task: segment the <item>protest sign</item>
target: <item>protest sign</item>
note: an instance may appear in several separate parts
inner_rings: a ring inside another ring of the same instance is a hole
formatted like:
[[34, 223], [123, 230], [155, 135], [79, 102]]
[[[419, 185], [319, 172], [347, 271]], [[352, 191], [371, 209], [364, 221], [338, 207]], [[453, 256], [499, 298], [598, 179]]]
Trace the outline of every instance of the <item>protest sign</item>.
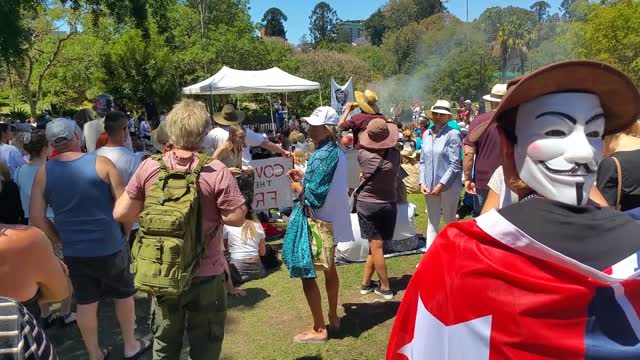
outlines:
[[277, 157], [263, 160], [255, 160], [250, 163], [254, 170], [255, 177], [254, 184], [254, 192], [253, 209], [258, 210], [288, 207], [292, 206], [291, 182], [286, 173], [292, 168], [292, 160], [287, 158], [281, 158]]
[[333, 78], [331, 81], [331, 106], [338, 114], [340, 117], [344, 113], [347, 103], [355, 101], [353, 85], [352, 79], [349, 79], [346, 84], [341, 86], [336, 83]]

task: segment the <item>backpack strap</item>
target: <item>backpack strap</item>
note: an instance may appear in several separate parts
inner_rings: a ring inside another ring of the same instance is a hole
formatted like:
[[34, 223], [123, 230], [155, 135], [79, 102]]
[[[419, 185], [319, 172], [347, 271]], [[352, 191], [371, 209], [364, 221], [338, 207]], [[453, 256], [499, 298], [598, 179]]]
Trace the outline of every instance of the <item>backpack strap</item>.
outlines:
[[198, 160], [199, 160], [197, 165], [193, 172], [196, 176], [197, 177], [198, 177], [204, 166], [210, 161], [210, 157], [206, 154], [202, 153], [198, 155]]
[[160, 167], [160, 173], [159, 171], [158, 182], [162, 184], [167, 174], [167, 168], [163, 158], [165, 154], [155, 154], [157, 155], [152, 155], [151, 158], [159, 163]]

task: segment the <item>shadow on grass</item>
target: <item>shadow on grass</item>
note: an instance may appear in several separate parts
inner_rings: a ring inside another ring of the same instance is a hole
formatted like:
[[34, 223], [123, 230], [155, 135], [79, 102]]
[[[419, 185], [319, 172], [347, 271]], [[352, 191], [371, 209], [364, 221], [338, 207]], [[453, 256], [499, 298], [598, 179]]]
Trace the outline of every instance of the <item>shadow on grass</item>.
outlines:
[[307, 356], [297, 357], [296, 360], [322, 360], [322, 357], [319, 355], [315, 355], [313, 356]]
[[267, 291], [261, 288], [245, 288], [246, 295], [242, 297], [237, 297], [229, 296], [227, 299], [227, 309], [232, 309], [238, 307], [246, 307], [244, 308], [254, 307], [255, 305], [271, 296]]
[[[98, 323], [99, 341], [101, 346], [111, 348], [112, 359], [120, 359], [123, 351], [123, 345], [120, 328], [115, 313], [113, 301], [109, 300], [105, 300], [100, 303], [98, 311]], [[64, 327], [54, 327], [47, 330], [46, 333], [49, 339], [54, 346], [60, 359], [84, 359], [88, 358], [84, 344], [78, 326], [75, 324]], [[149, 335], [150, 331], [147, 322], [149, 318], [149, 306], [146, 294], [138, 293], [135, 297], [136, 321], [137, 327], [135, 332], [138, 337]]]
[[[346, 315], [341, 320], [341, 329], [330, 336], [333, 338], [338, 339], [343, 339], [349, 337], [358, 338], [361, 334], [394, 317], [399, 309], [400, 301], [381, 301], [383, 302], [363, 303], [348, 303], [342, 304]], [[406, 290], [412, 275], [405, 275], [400, 278], [390, 278], [390, 285], [396, 295], [398, 291]]]

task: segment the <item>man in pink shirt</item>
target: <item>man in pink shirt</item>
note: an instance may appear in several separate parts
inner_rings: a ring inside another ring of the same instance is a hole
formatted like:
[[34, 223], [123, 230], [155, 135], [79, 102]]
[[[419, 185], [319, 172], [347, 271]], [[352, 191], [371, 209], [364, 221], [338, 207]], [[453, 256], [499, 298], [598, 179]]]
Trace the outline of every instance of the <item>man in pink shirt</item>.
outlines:
[[[246, 209], [243, 198], [233, 176], [221, 162], [212, 159], [202, 170], [199, 177], [199, 184], [203, 232], [209, 242], [207, 252], [194, 276], [191, 287], [176, 298], [159, 297], [155, 299], [153, 319], [154, 344], [153, 349], [153, 359], [179, 359], [185, 327], [189, 338], [191, 359], [217, 359], [220, 354], [224, 333], [224, 324], [226, 316], [226, 300], [224, 270], [225, 266], [225, 259], [222, 252], [222, 233], [223, 225], [240, 227], [244, 222]], [[175, 105], [166, 120], [167, 131], [173, 148], [163, 156], [168, 169], [180, 169], [193, 171], [198, 163], [198, 154], [203, 139], [210, 129], [210, 119], [205, 107], [202, 103], [187, 99]], [[160, 168], [159, 163], [152, 159], [147, 159], [139, 167], [126, 188], [125, 192], [116, 203], [114, 214], [115, 219], [129, 219], [134, 222], [143, 209], [145, 196], [153, 183], [157, 180]]]

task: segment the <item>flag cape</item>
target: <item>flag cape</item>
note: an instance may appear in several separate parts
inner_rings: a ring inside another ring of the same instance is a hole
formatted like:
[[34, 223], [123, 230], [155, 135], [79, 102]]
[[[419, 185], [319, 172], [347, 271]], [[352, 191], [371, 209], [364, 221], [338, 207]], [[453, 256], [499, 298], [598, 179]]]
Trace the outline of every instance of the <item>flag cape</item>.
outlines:
[[586, 359], [640, 359], [640, 279], [640, 274], [636, 271], [620, 279], [577, 262], [537, 242], [493, 210], [475, 220], [452, 224], [444, 229], [425, 255], [407, 289], [394, 324], [387, 352], [387, 359], [408, 360], [417, 359], [452, 360], [487, 359], [491, 360]]

